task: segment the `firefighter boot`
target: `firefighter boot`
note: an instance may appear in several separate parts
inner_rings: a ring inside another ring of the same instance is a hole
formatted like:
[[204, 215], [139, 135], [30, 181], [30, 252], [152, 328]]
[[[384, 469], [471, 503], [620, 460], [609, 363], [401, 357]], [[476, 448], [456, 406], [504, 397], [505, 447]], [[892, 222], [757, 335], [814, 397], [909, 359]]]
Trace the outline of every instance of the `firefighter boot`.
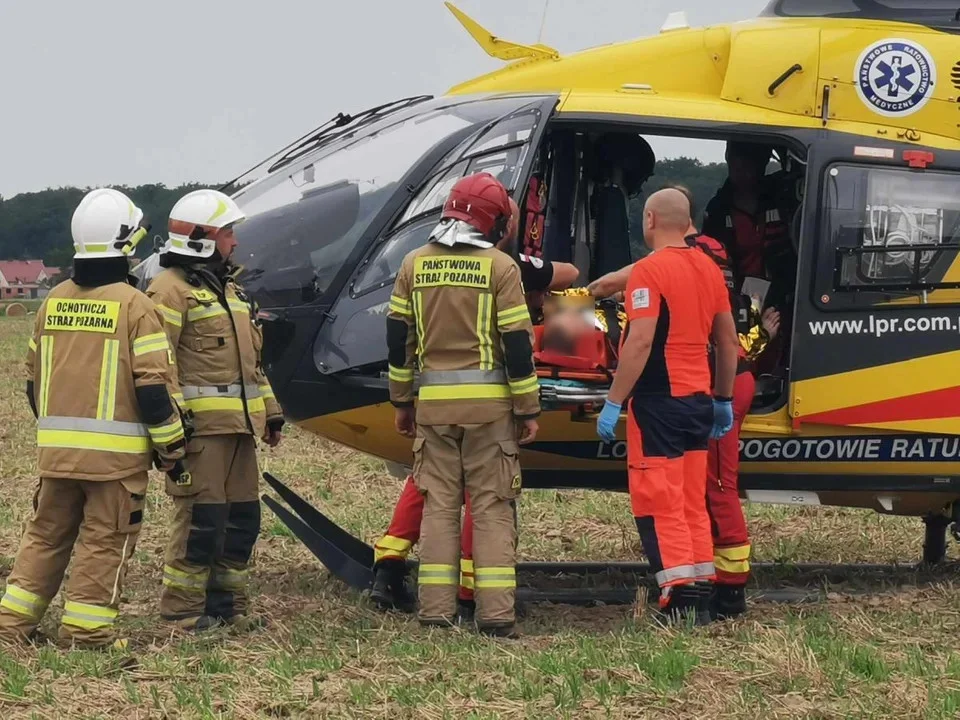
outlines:
[[200, 633], [206, 632], [222, 626], [223, 622], [217, 618], [207, 615], [202, 615], [170, 620], [170, 622], [176, 627], [187, 632]]
[[475, 600], [460, 597], [458, 600], [458, 610], [457, 615], [460, 623], [466, 623], [473, 622], [475, 618], [476, 606]]
[[520, 639], [522, 635], [517, 626], [515, 624], [507, 626], [478, 626], [479, 632], [483, 635], [493, 638], [509, 639], [513, 640]]
[[710, 613], [713, 618], [719, 620], [732, 619], [744, 614], [746, 610], [745, 585], [737, 585], [717, 584], [714, 588], [710, 603]]
[[658, 612], [654, 615], [655, 620], [664, 625], [685, 625], [689, 623], [700, 625], [697, 609], [700, 598], [700, 592], [694, 583], [671, 587], [668, 602], [661, 606]]
[[714, 590], [714, 583], [707, 581], [698, 581], [695, 586], [698, 593], [696, 611], [696, 624], [700, 626], [709, 624], [715, 619], [711, 611], [711, 606]]
[[371, 591], [371, 599], [383, 610], [395, 609], [405, 612], [412, 612], [416, 603], [406, 587], [406, 565], [404, 561], [393, 559], [385, 559], [376, 564], [374, 581]]

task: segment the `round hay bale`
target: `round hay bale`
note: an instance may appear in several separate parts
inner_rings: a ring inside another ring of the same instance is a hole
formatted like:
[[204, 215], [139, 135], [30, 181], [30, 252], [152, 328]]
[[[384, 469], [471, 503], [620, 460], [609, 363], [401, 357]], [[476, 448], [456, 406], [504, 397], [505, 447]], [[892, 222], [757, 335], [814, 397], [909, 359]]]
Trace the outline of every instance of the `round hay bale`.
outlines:
[[8, 304], [4, 308], [4, 315], [8, 317], [23, 317], [27, 315], [27, 309], [23, 304], [16, 302]]

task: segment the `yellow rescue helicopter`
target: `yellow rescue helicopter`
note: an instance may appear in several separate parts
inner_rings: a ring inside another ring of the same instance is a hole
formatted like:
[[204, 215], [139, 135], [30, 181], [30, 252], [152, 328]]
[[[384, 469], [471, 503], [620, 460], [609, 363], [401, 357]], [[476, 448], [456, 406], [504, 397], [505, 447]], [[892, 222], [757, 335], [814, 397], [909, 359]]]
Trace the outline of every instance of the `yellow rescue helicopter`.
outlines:
[[[268, 159], [235, 182], [235, 198], [250, 218], [238, 231], [246, 285], [262, 307], [268, 375], [289, 416], [308, 431], [402, 467], [411, 464], [411, 443], [395, 433], [387, 391], [385, 321], [393, 279], [405, 254], [423, 243], [437, 221], [446, 192], [459, 177], [482, 170], [497, 174], [526, 212], [524, 236], [545, 259], [576, 261], [586, 282], [603, 272], [599, 257], [632, 257], [626, 234], [593, 232], [591, 196], [602, 180], [591, 174], [599, 139], [614, 134], [760, 143], [776, 149], [779, 180], [795, 199], [788, 219], [796, 257], [789, 344], [781, 365], [762, 376], [741, 436], [741, 493], [753, 502], [870, 507], [881, 513], [923, 516], [927, 522], [926, 561], [943, 559], [947, 524], [960, 521], [960, 7], [955, 0], [860, 0], [826, 1], [774, 0], [755, 20], [702, 28], [689, 27], [682, 13], [671, 15], [658, 35], [565, 56], [543, 44], [528, 45], [501, 40], [450, 4], [449, 8], [484, 52], [507, 63], [503, 69], [456, 86], [442, 97], [412, 97], [332, 120]], [[538, 441], [521, 453], [526, 488], [626, 489], [625, 444], [598, 441], [593, 417], [605, 394], [604, 382], [579, 384], [542, 373], [543, 416]], [[373, 563], [371, 550], [271, 478], [300, 518], [272, 502], [285, 520], [337, 574], [359, 587], [370, 579], [356, 568]]]

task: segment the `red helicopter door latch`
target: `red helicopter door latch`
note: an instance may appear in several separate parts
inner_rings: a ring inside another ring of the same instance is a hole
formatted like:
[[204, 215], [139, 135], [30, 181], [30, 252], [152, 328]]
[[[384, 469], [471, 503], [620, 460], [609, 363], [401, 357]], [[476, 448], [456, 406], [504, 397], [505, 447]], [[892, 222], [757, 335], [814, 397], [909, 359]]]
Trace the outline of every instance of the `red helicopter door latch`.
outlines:
[[935, 157], [933, 153], [928, 151], [914, 150], [908, 150], [903, 152], [903, 159], [908, 163], [911, 168], [925, 169], [928, 165], [934, 162]]

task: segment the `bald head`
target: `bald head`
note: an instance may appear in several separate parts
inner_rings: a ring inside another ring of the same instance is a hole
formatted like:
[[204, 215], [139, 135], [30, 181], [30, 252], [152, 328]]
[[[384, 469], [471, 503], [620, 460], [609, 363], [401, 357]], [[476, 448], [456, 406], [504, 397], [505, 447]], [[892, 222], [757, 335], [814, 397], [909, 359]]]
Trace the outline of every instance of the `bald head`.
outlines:
[[677, 231], [685, 231], [690, 222], [690, 203], [684, 193], [677, 189], [668, 188], [658, 191], [649, 197], [645, 206], [645, 212], [652, 214], [656, 220], [657, 225], [661, 226], [664, 230]]
[[672, 244], [681, 244], [691, 224], [690, 203], [685, 194], [673, 187], [658, 191], [649, 197], [644, 207], [644, 234], [647, 244], [653, 249]]

